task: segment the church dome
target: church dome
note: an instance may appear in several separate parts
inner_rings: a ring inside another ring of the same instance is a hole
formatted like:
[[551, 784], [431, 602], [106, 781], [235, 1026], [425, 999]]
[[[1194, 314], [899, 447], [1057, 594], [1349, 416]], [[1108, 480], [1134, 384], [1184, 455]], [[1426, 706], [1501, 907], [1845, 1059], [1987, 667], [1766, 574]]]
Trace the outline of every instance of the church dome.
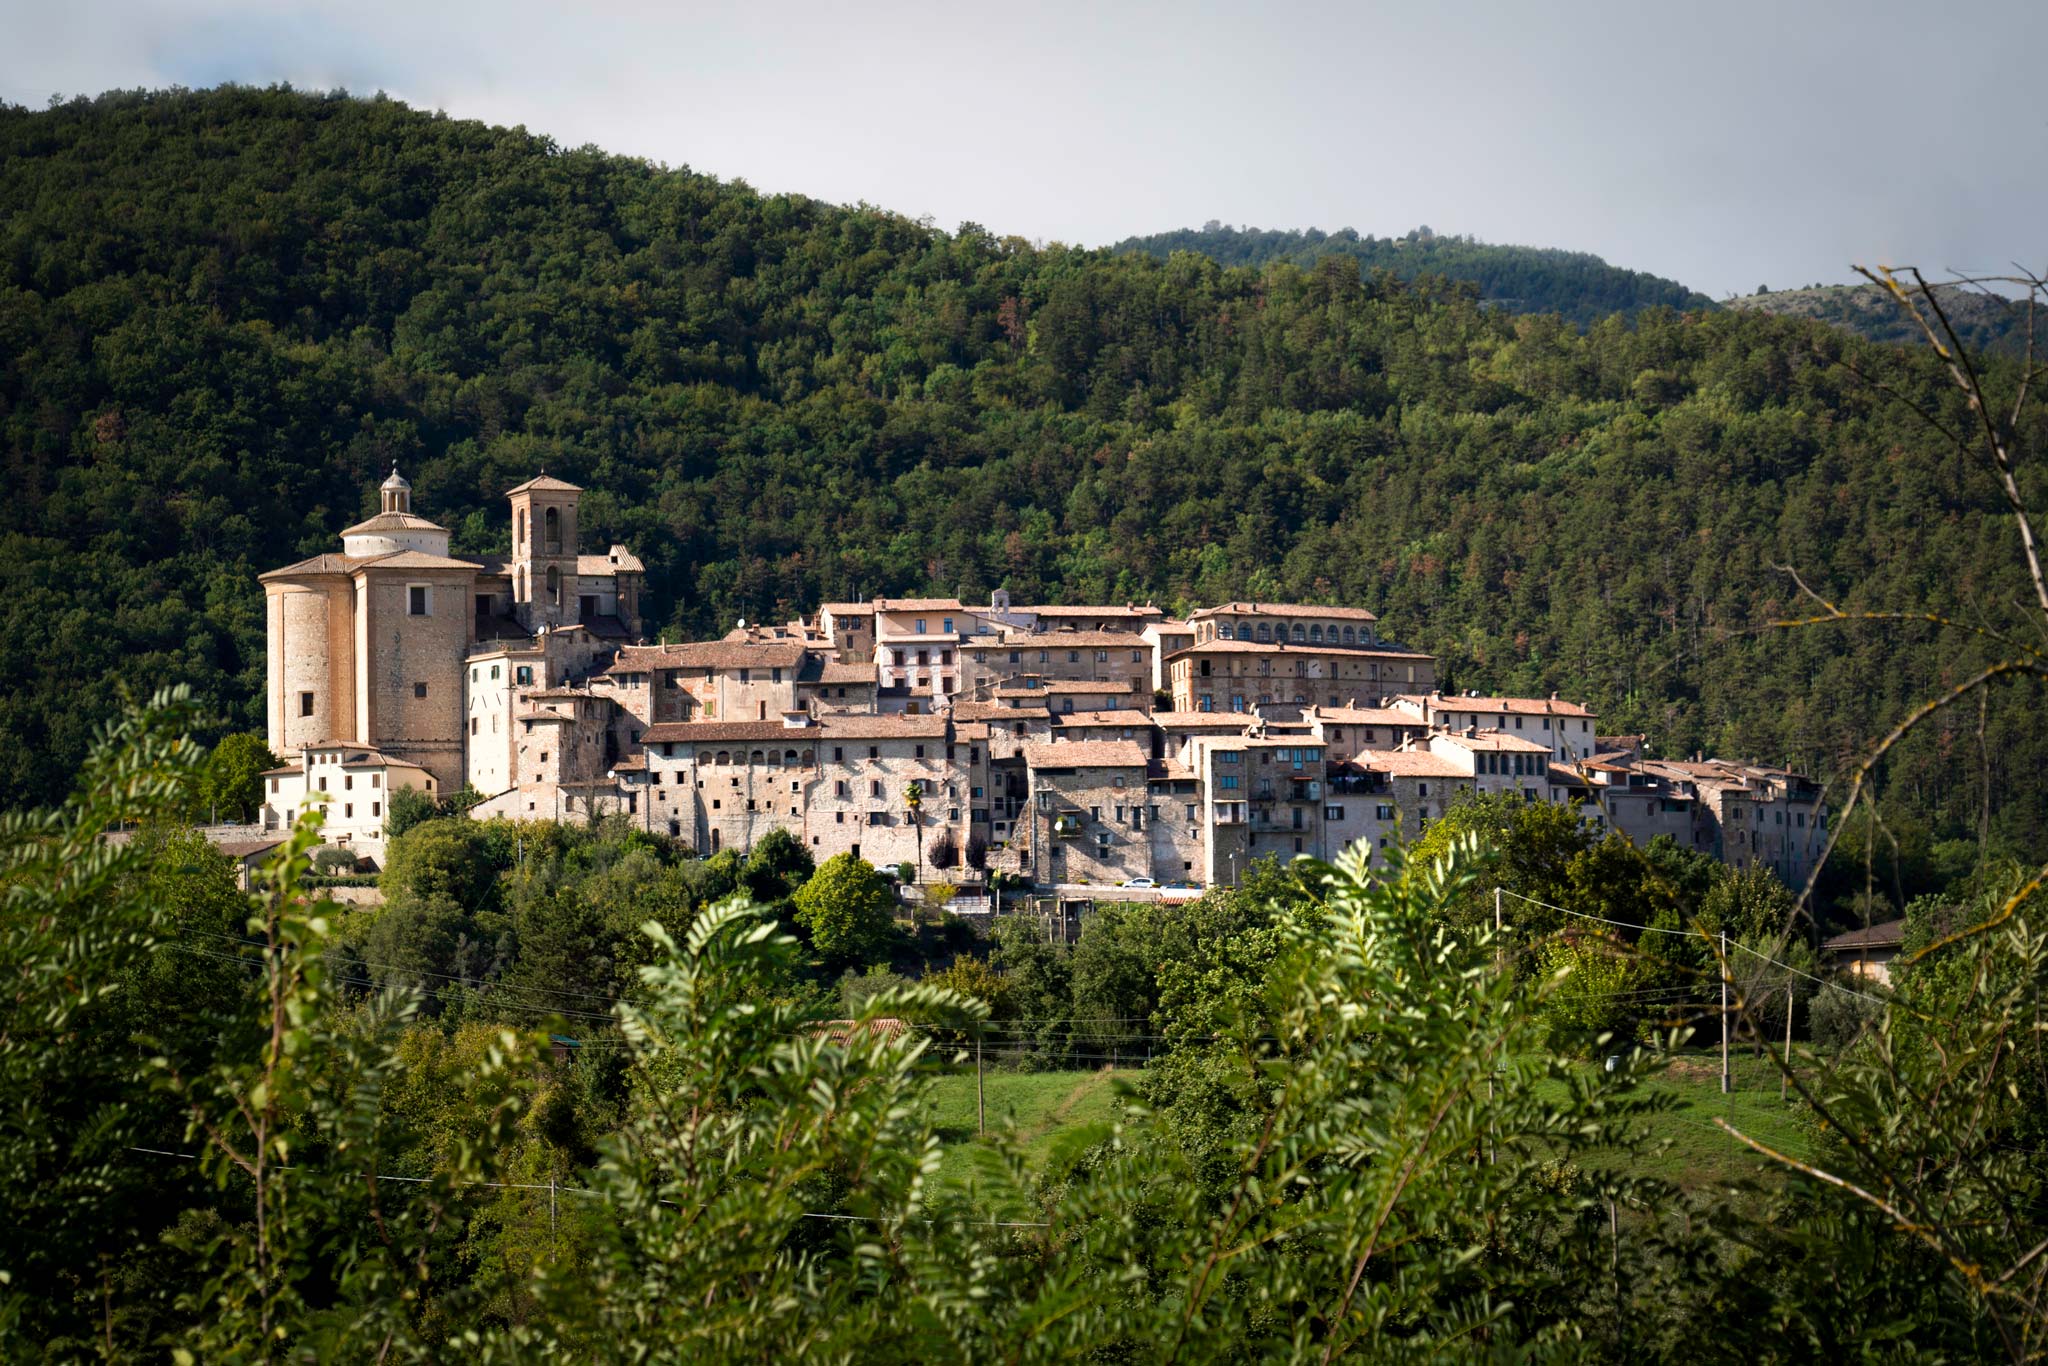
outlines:
[[411, 491], [411, 484], [401, 476], [394, 464], [391, 474], [380, 487], [385, 491]]

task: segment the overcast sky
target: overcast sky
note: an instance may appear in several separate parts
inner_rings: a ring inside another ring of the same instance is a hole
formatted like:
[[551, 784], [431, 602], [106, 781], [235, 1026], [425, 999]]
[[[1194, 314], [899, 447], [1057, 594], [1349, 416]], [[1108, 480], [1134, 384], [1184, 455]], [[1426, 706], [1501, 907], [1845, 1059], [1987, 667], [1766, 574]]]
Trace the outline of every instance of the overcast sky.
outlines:
[[1856, 4], [1840, 0], [1695, 0], [1176, 4], [758, 3], [733, 6], [364, 0], [296, 5], [207, 0], [0, 0], [0, 97], [38, 108], [53, 94], [233, 81], [386, 92], [414, 104], [838, 202], [866, 201], [950, 227], [969, 219], [1000, 233], [1091, 244], [1207, 221], [1398, 234], [1420, 224], [1495, 241], [1575, 248], [1714, 294], [1845, 280], [1854, 261], [1979, 270], [2048, 265], [2048, 103], [2039, 74], [2048, 46], [2048, 0]]

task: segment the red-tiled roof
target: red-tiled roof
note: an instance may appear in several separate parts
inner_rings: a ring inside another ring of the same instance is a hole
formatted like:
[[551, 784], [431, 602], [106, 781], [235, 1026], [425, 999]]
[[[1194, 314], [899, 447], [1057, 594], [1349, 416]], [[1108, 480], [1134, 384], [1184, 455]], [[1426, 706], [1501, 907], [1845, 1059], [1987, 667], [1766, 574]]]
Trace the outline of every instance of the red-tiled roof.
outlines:
[[1540, 715], [1592, 718], [1595, 714], [1583, 706], [1554, 698], [1526, 698], [1491, 696], [1473, 697], [1441, 695], [1402, 694], [1398, 700], [1424, 705], [1434, 712], [1453, 712]]
[[1377, 615], [1363, 608], [1325, 606], [1321, 605], [1233, 601], [1213, 607], [1201, 609], [1190, 614], [1190, 621], [1213, 617], [1220, 614], [1312, 618], [1374, 622], [1378, 620]]
[[664, 722], [651, 725], [642, 732], [641, 743], [645, 746], [667, 743], [693, 744], [794, 739], [806, 744], [814, 744], [821, 733], [815, 726], [789, 727], [778, 721], [698, 721], [694, 722]]
[[799, 641], [758, 642], [712, 641], [652, 646], [627, 646], [620, 649], [618, 657], [605, 672], [612, 674], [650, 672], [661, 669], [686, 668], [725, 669], [747, 667], [770, 668], [777, 667], [794, 668], [802, 662], [807, 648]]
[[1033, 768], [1065, 767], [1144, 768], [1149, 760], [1144, 748], [1134, 741], [1115, 740], [1028, 742], [1020, 747], [1027, 766]]
[[580, 487], [554, 477], [543, 474], [524, 482], [507, 491], [507, 497], [529, 491], [577, 492], [583, 491]]

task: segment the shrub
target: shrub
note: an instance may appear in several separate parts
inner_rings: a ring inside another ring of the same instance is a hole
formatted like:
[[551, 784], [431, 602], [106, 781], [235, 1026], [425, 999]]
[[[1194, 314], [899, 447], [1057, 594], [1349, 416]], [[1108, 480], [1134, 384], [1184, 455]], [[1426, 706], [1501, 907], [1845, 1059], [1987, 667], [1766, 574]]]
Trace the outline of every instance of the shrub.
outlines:
[[1829, 984], [1818, 989], [1811, 1003], [1809, 1016], [1811, 1041], [1816, 1048], [1833, 1051], [1847, 1048], [1862, 1035], [1876, 1026], [1883, 1013], [1883, 1006], [1867, 996]]

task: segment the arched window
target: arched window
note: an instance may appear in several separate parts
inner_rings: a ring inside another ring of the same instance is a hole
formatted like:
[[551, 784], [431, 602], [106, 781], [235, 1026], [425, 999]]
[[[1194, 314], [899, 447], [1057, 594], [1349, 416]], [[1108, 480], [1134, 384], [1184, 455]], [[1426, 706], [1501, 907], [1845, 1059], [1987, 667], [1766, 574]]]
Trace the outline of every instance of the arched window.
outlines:
[[815, 762], [813, 750], [807, 749], [802, 752], [801, 762], [804, 766], [811, 766]]
[[719, 751], [716, 757], [716, 763], [721, 766], [729, 765], [731, 761], [729, 752], [723, 751]]
[[1348, 625], [1342, 628], [1342, 643], [1347, 645], [1355, 643], [1355, 634], [1353, 628]]
[[749, 758], [749, 762], [756, 765], [764, 763], [764, 756], [762, 751], [752, 751]]
[[1322, 628], [1320, 624], [1311, 624], [1309, 631], [1309, 638], [1312, 643], [1322, 643]]
[[1237, 628], [1237, 639], [1249, 642], [1252, 638], [1252, 631], [1250, 626], [1246, 624], [1240, 624]]
[[1293, 639], [1298, 642], [1303, 641], [1305, 636], [1304, 628], [1300, 623], [1296, 623], [1293, 628]]
[[559, 552], [561, 547], [560, 509], [550, 507], [545, 510], [544, 519], [544, 537], [545, 549], [552, 552]]
[[546, 584], [547, 598], [550, 605], [559, 607], [561, 602], [559, 573], [557, 567], [551, 565], [547, 568], [545, 578]]
[[711, 752], [699, 752], [697, 756], [697, 764], [701, 767], [710, 766], [713, 761], [713, 756]]
[[1257, 628], [1257, 637], [1259, 641], [1264, 642], [1270, 640], [1270, 635], [1267, 624], [1261, 622]]
[[783, 761], [786, 765], [796, 765], [798, 762], [798, 752], [792, 749], [784, 752]]
[[524, 508], [515, 512], [515, 533], [514, 542], [515, 546], [524, 545], [526, 537], [526, 516]]

